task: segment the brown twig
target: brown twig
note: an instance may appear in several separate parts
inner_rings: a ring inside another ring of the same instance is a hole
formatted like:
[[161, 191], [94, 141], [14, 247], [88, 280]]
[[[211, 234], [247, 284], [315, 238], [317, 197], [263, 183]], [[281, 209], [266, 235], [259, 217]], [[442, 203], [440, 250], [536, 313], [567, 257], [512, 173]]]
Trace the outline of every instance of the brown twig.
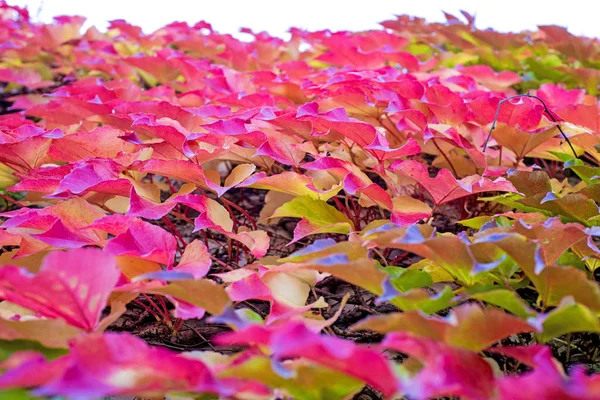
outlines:
[[434, 145], [449, 165], [449, 166], [453, 173], [455, 177], [458, 177], [457, 171], [447, 155], [443, 152], [437, 143], [434, 137], [432, 140], [432, 141]]

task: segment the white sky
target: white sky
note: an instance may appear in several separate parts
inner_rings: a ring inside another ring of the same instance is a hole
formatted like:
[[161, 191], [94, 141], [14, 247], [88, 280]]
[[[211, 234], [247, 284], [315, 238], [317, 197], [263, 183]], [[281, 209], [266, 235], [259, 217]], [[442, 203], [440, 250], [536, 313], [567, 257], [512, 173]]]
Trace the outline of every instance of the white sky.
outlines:
[[423, 17], [430, 21], [444, 21], [442, 9], [459, 17], [460, 8], [476, 16], [476, 26], [481, 29], [491, 27], [499, 31], [518, 31], [526, 29], [535, 29], [536, 25], [553, 24], [566, 26], [573, 34], [600, 37], [600, 24], [598, 20], [600, 4], [597, 0], [572, 0], [568, 1], [548, 0], [540, 1], [526, 0], [367, 0], [219, 0], [8, 0], [9, 4], [28, 6], [33, 19], [48, 22], [56, 15], [80, 15], [88, 18], [86, 26], [94, 25], [101, 29], [105, 29], [109, 20], [124, 19], [143, 28], [144, 32], [150, 32], [173, 21], [184, 21], [193, 23], [204, 20], [212, 24], [213, 28], [219, 32], [236, 34], [241, 27], [248, 27], [256, 31], [266, 31], [276, 36], [287, 37], [286, 32], [291, 26], [313, 30], [325, 29], [338, 30], [360, 30], [378, 27], [378, 22], [392, 18], [394, 14], [406, 14]]

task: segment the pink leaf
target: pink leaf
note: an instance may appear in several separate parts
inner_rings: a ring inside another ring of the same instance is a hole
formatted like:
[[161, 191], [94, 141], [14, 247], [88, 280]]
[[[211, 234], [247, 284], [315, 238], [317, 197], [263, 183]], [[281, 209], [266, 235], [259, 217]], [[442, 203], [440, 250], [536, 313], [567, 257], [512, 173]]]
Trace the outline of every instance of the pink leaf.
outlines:
[[566, 90], [562, 89], [555, 84], [547, 83], [543, 83], [539, 88], [536, 93], [551, 109], [557, 107], [562, 107], [580, 104], [583, 102], [586, 93], [584, 89]]
[[102, 182], [116, 180], [118, 177], [118, 167], [115, 162], [99, 159], [82, 162], [61, 180], [60, 186], [53, 195], [58, 195], [67, 192], [71, 194], [80, 194], [92, 187]]
[[109, 240], [105, 246], [105, 250], [108, 254], [115, 255], [124, 255], [135, 256], [150, 261], [165, 265], [170, 265], [173, 261], [177, 249], [177, 245], [175, 237], [163, 229], [159, 227], [137, 219], [133, 219], [125, 232], [120, 233], [114, 238]]
[[436, 205], [446, 203], [453, 200], [473, 194], [492, 191], [507, 192], [518, 192], [509, 181], [498, 177], [495, 181], [475, 175], [464, 178], [460, 180], [456, 179], [449, 170], [445, 169], [440, 170], [434, 178], [430, 177], [426, 166], [416, 161], [410, 160], [404, 161], [396, 162], [390, 166], [391, 170], [414, 179], [420, 185], [430, 194]]
[[57, 248], [79, 248], [93, 243], [93, 241], [85, 236], [75, 233], [70, 230], [62, 223], [60, 219], [57, 219], [50, 228], [50, 229], [43, 233], [39, 234], [31, 234], [31, 236], [45, 243]]
[[0, 370], [6, 370], [0, 377], [0, 389], [25, 388], [36, 387], [61, 377], [70, 361], [68, 357], [64, 357], [48, 362], [42, 354], [31, 352], [19, 352], [10, 356], [8, 360], [0, 363]]
[[274, 325], [269, 328], [257, 325], [251, 325], [237, 332], [225, 333], [216, 340], [222, 344], [257, 345], [263, 345], [269, 347], [274, 357], [279, 360], [290, 358], [305, 358], [362, 380], [383, 392], [384, 396], [389, 396], [397, 392], [398, 388], [397, 382], [389, 363], [383, 355], [377, 351], [336, 337], [320, 335], [311, 331], [302, 324], [298, 323]]
[[251, 299], [271, 301], [273, 300], [271, 289], [263, 283], [258, 274], [253, 273], [248, 276], [229, 285], [226, 290], [228, 295], [232, 301], [243, 301]]
[[51, 253], [44, 258], [40, 271], [37, 275], [32, 275], [25, 270], [14, 266], [7, 266], [0, 269], [0, 297], [37, 312], [43, 316], [50, 318], [61, 318], [76, 327], [90, 331], [94, 330], [107, 301], [111, 291], [118, 281], [120, 274], [114, 258], [98, 249], [87, 248], [71, 250], [66, 252], [59, 251]]
[[69, 354], [64, 357], [70, 361], [60, 378], [48, 382], [36, 391], [40, 395], [48, 396], [59, 395], [74, 398], [101, 398], [105, 396], [112, 396], [132, 394], [165, 392], [173, 390], [180, 391], [220, 392], [224, 395], [229, 394], [225, 386], [221, 387], [209, 368], [201, 361], [187, 358], [163, 348], [149, 346], [143, 340], [127, 334], [108, 333], [103, 335], [94, 335], [81, 338], [74, 343]]
[[178, 264], [174, 269], [176, 271], [191, 273], [195, 279], [199, 279], [205, 276], [208, 272], [212, 263], [211, 257], [205, 245], [200, 240], [195, 240], [188, 244]]
[[407, 332], [398, 332], [387, 335], [381, 346], [395, 350], [406, 354], [426, 364], [405, 386], [405, 392], [409, 397], [417, 399], [426, 399], [447, 396], [454, 396], [477, 400], [484, 400], [493, 398], [495, 383], [492, 367], [476, 353], [467, 350], [456, 348], [429, 338], [416, 337]]
[[505, 347], [489, 349], [491, 351], [512, 357], [533, 367], [533, 371], [517, 376], [506, 376], [499, 379], [499, 384], [501, 399], [510, 400], [522, 400], [536, 398], [542, 399], [587, 400], [597, 399], [600, 394], [600, 379], [596, 376], [587, 376], [581, 368], [576, 368], [571, 371], [571, 377], [565, 375], [557, 361], [552, 357], [552, 353], [549, 347], [537, 345], [524, 347]]
[[405, 157], [421, 153], [421, 148], [415, 140], [411, 138], [399, 148], [391, 149], [389, 143], [385, 137], [378, 132], [376, 138], [370, 145], [364, 148], [368, 150], [378, 159], [381, 160], [396, 159], [401, 157]]
[[139, 217], [155, 220], [161, 218], [172, 210], [177, 204], [175, 201], [166, 202], [161, 204], [157, 204], [138, 195], [133, 185], [130, 192], [130, 207], [127, 213], [128, 216]]

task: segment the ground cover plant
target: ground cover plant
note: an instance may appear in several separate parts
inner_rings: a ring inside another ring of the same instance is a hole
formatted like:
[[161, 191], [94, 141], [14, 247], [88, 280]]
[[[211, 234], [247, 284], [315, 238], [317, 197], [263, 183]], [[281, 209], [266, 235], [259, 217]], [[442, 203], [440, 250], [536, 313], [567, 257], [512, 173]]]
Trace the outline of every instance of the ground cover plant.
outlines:
[[598, 90], [600, 81], [600, 41], [572, 35], [559, 26], [541, 26], [536, 32], [504, 33], [477, 29], [472, 15], [448, 16], [444, 24], [403, 16], [381, 23], [382, 29], [365, 32], [309, 32], [292, 28], [290, 41], [246, 30], [249, 42], [215, 32], [208, 23], [174, 23], [149, 34], [123, 20], [112, 21], [107, 32], [81, 29], [81, 17], [58, 17], [53, 24], [32, 23], [26, 10], [1, 3], [0, 18], [0, 113], [0, 399], [53, 398], [88, 399], [125, 395], [156, 398], [305, 399], [455, 398], [472, 399], [600, 399], [599, 355], [600, 157]]

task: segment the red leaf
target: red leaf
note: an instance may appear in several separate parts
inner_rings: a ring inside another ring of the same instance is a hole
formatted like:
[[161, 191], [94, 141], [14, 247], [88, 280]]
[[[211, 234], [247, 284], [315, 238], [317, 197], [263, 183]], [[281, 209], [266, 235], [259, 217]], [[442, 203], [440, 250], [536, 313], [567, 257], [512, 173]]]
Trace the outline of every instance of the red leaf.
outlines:
[[318, 114], [318, 107], [317, 103], [308, 103], [298, 108], [297, 119], [311, 121], [313, 124], [313, 128], [321, 132], [326, 132], [330, 130], [336, 132], [358, 144], [360, 147], [365, 147], [372, 143], [376, 136], [376, 130], [374, 126], [352, 118], [348, 117], [344, 108], [337, 108], [322, 114]]
[[59, 160], [67, 162], [76, 162], [91, 156], [101, 158], [114, 158], [121, 152], [134, 153], [138, 147], [125, 142], [119, 137], [124, 133], [120, 130], [106, 126], [101, 126], [89, 132], [79, 132], [74, 134], [68, 135], [60, 140], [53, 141], [48, 153], [54, 160]]
[[190, 161], [178, 160], [168, 160], [154, 159], [144, 162], [138, 167], [139, 171], [162, 175], [166, 177], [182, 180], [211, 190], [221, 197], [229, 188], [222, 187], [214, 183], [205, 177], [202, 167]]
[[440, 170], [436, 177], [430, 178], [429, 173], [426, 166], [413, 160], [395, 162], [390, 168], [394, 172], [410, 177], [420, 184], [431, 196], [436, 205], [442, 204], [463, 197], [473, 194], [492, 191], [507, 192], [517, 192], [513, 185], [504, 178], [498, 178], [494, 181], [477, 175], [469, 176], [458, 181], [449, 170], [445, 169]]
[[427, 105], [435, 115], [440, 123], [452, 125], [457, 125], [464, 122], [468, 119], [468, 110], [460, 96], [441, 84], [436, 84], [427, 88], [424, 96], [427, 101]]

